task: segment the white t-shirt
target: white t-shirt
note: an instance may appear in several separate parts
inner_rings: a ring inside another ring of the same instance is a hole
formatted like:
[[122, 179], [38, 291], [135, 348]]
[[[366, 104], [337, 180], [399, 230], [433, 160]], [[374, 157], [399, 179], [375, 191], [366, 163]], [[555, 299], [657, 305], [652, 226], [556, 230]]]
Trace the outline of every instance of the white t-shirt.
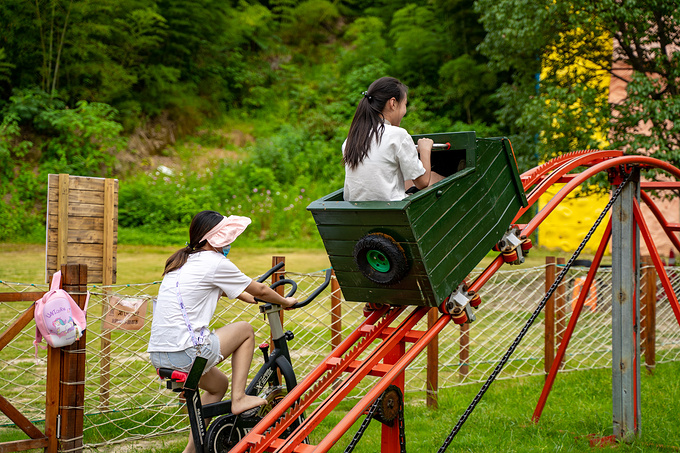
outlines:
[[194, 345], [182, 313], [176, 293], [176, 285], [178, 274], [180, 278], [180, 292], [195, 338], [199, 338], [202, 330], [208, 334], [208, 327], [215, 311], [218, 300], [223, 292], [228, 297], [234, 299], [242, 293], [253, 280], [244, 274], [228, 259], [221, 254], [213, 251], [203, 251], [189, 256], [184, 266], [165, 275], [161, 284], [154, 309], [150, 340], [147, 352], [172, 352], [181, 351]]
[[[406, 198], [404, 181], [408, 179], [415, 179], [427, 172], [419, 159], [417, 150], [411, 137], [405, 129], [392, 125], [386, 120], [384, 120], [385, 129], [379, 144], [374, 140], [367, 155], [361, 163], [353, 170], [346, 166], [345, 168], [344, 201], [397, 201]], [[344, 156], [346, 140], [342, 147]]]

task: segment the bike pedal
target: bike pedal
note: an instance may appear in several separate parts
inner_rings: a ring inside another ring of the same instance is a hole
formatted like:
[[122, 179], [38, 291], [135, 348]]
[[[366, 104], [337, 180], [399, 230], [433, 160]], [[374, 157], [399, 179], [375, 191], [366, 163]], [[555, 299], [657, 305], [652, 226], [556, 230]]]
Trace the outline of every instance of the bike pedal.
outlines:
[[240, 414], [238, 414], [239, 417], [244, 418], [252, 418], [258, 415], [259, 412], [261, 408], [261, 406], [259, 406], [245, 411]]

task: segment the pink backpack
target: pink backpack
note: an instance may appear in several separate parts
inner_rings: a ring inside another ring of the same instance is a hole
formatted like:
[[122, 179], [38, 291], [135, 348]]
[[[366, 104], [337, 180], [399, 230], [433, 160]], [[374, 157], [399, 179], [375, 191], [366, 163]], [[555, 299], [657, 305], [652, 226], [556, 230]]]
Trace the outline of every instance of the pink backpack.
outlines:
[[60, 288], [61, 278], [61, 270], [54, 274], [49, 291], [35, 303], [34, 317], [36, 324], [36, 337], [34, 341], [36, 358], [37, 358], [38, 346], [44, 338], [49, 345], [55, 348], [71, 345], [81, 337], [83, 332], [86, 328], [86, 311], [90, 296], [88, 292], [84, 310], [82, 310], [68, 293]]

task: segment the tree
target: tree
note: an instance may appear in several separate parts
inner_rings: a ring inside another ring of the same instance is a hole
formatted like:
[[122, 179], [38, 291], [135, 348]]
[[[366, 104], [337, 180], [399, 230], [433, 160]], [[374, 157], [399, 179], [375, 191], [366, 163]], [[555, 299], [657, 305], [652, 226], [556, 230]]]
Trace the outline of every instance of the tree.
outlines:
[[[630, 0], [575, 0], [554, 2], [550, 0], [478, 0], [476, 7], [487, 32], [481, 47], [496, 69], [513, 71], [513, 80], [497, 92], [504, 106], [499, 112], [499, 121], [512, 130], [521, 146], [515, 148], [526, 159], [546, 158], [557, 152], [603, 145], [603, 139], [609, 138], [615, 148], [623, 146], [632, 151], [653, 153], [676, 164], [680, 164], [680, 125], [671, 121], [679, 115], [680, 103], [677, 97], [680, 78], [680, 24], [677, 17], [678, 1]], [[626, 100], [616, 105], [609, 102], [605, 88], [610, 77], [624, 79], [628, 83]], [[632, 67], [636, 74], [631, 79], [616, 69], [622, 65]], [[644, 135], [639, 128], [640, 120], [647, 120], [652, 134]]]
[[444, 53], [443, 41], [440, 35], [433, 26], [436, 22], [436, 18], [432, 10], [427, 6], [418, 6], [414, 4], [410, 4], [395, 12], [392, 21], [389, 33], [393, 41], [394, 53], [392, 65], [402, 80], [408, 83], [425, 83], [436, 84], [439, 66], [442, 60]]

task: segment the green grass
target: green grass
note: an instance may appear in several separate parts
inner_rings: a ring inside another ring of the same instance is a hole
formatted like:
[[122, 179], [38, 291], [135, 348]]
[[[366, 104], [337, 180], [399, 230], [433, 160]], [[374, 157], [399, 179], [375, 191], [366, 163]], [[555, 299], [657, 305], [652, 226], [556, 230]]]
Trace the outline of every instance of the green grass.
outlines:
[[[541, 424], [535, 426], [528, 422], [543, 381], [542, 377], [499, 381], [492, 388], [448, 451], [585, 451], [589, 449], [586, 434], [611, 435], [611, 372], [607, 370], [567, 373], [559, 378]], [[680, 408], [678, 387], [673, 378], [680, 370], [677, 364], [660, 364], [655, 376], [643, 376], [643, 429], [641, 437], [631, 446], [625, 446], [623, 451], [670, 451], [656, 445], [680, 445], [677, 434], [673, 434], [673, 416]], [[435, 452], [478, 389], [479, 383], [440, 391], [440, 409], [434, 412], [424, 407], [422, 392], [409, 393], [407, 397], [406, 418], [408, 451]], [[304, 273], [324, 269], [330, 264], [322, 249], [301, 249], [289, 247], [260, 247], [238, 246], [229, 257], [247, 274], [254, 276], [270, 268], [272, 255], [286, 256], [288, 271]], [[87, 415], [85, 425], [98, 427], [87, 432], [86, 443], [118, 438], [126, 431], [132, 437], [149, 431], [138, 423], [139, 419], [161, 424], [184, 426], [184, 418], [177, 414], [177, 405], [166, 410], [150, 412], [140, 409], [124, 410], [114, 416]], [[159, 279], [165, 260], [177, 247], [123, 245], [118, 248], [118, 284], [149, 282]], [[27, 283], [42, 283], [44, 276], [44, 249], [42, 245], [0, 244], [0, 280]], [[112, 387], [121, 393], [111, 395], [112, 401], [132, 399], [141, 406], [149, 401], [146, 394], [135, 395], [135, 387], [143, 388], [154, 376], [145, 362], [135, 363], [125, 361], [113, 365], [120, 373], [112, 376]], [[292, 351], [299, 366], [307, 360], [307, 354], [327, 354], [326, 330], [310, 319], [299, 322], [308, 329], [296, 329], [296, 342], [308, 346], [302, 350]], [[133, 451], [146, 452], [181, 451], [185, 436], [175, 434], [135, 441]], [[142, 348], [139, 337], [123, 332], [113, 332], [113, 359], [124, 359]], [[311, 436], [315, 443], [338, 422], [350, 406], [351, 399], [342, 404]], [[378, 422], [374, 421], [356, 451], [379, 451], [380, 431]], [[523, 268], [542, 265], [550, 251], [533, 250]], [[16, 429], [4, 427], [0, 429], [0, 441], [23, 439], [24, 435]], [[29, 347], [33, 332], [30, 326], [18, 340], [15, 346]], [[27, 363], [28, 372], [21, 379], [39, 379], [40, 368]], [[21, 389], [4, 386], [0, 393], [14, 401]], [[342, 451], [357, 428], [357, 423], [332, 451]], [[99, 373], [99, 364], [94, 362], [88, 365], [88, 373], [96, 378]], [[125, 396], [120, 388], [122, 382], [134, 382]], [[96, 333], [101, 329], [97, 320], [89, 328]], [[7, 373], [20, 373], [22, 365], [18, 364]], [[344, 330], [352, 327], [351, 317], [343, 323]], [[97, 393], [90, 381], [87, 392]], [[327, 313], [318, 315], [327, 324]], [[442, 373], [456, 373], [456, 370], [442, 370]], [[487, 256], [483, 264], [487, 264], [492, 258]], [[409, 372], [422, 374], [422, 369]], [[0, 315], [8, 319], [9, 312]], [[92, 347], [99, 349], [97, 340]]]
[[[449, 447], [448, 452], [542, 452], [549, 451], [572, 452], [590, 452], [590, 437], [604, 437], [612, 434], [611, 370], [596, 370], [570, 373], [559, 375], [539, 424], [533, 424], [530, 420], [544, 381], [544, 377], [532, 377], [497, 382], [491, 387]], [[621, 452], [668, 452], [680, 450], [680, 432], [677, 428], [675, 418], [680, 410], [680, 363], [660, 364], [652, 375], [642, 372], [642, 404], [641, 433], [631, 444], [620, 444], [616, 449]], [[479, 384], [440, 390], [438, 410], [431, 410], [423, 405], [423, 395], [417, 394], [406, 394], [405, 420], [407, 452], [436, 452], [478, 390]], [[141, 453], [182, 451], [185, 435], [170, 435], [133, 443], [133, 451]], [[316, 443], [339, 422], [352, 405], [353, 400], [347, 398], [310, 436], [312, 443]], [[356, 449], [356, 453], [372, 453], [380, 451], [380, 423], [373, 420]], [[362, 417], [336, 445], [330, 452], [342, 452], [358, 428]], [[17, 429], [1, 428], [0, 439], [4, 441], [24, 438]], [[86, 417], [86, 424], [97, 423], [96, 417]], [[125, 423], [145, 416], [141, 411]], [[100, 432], [105, 435], [109, 429], [102, 425]], [[115, 427], [111, 426], [111, 434], [115, 434]], [[142, 434], [139, 429], [133, 434]]]
[[[330, 264], [324, 249], [306, 248], [299, 248], [288, 246], [248, 246], [235, 243], [229, 257], [243, 272], [252, 277], [259, 275], [271, 267], [272, 256], [286, 256], [286, 269], [296, 272], [312, 272], [328, 268]], [[161, 280], [165, 260], [180, 247], [175, 246], [119, 245], [117, 252], [117, 284], [143, 283]], [[14, 244], [0, 243], [0, 280], [25, 283], [45, 283], [45, 246], [38, 244]]]
[[[448, 448], [449, 452], [541, 452], [545, 451], [584, 452], [591, 451], [589, 444], [591, 434], [597, 437], [612, 435], [611, 370], [592, 370], [559, 375], [539, 424], [533, 424], [530, 420], [544, 381], [544, 377], [531, 377], [498, 382], [491, 387]], [[641, 434], [632, 444], [619, 446], [618, 451], [670, 452], [680, 450], [680, 432], [676, 425], [676, 415], [680, 409], [680, 383], [677, 378], [680, 368], [680, 363], [658, 365], [654, 375], [642, 374], [642, 403]], [[436, 452], [479, 389], [478, 384], [439, 391], [439, 410], [429, 410], [422, 402], [422, 395], [407, 395], [405, 413], [407, 452]], [[380, 422], [373, 421], [355, 450], [356, 453], [380, 451]], [[325, 433], [337, 424], [350, 406], [344, 402], [339, 410], [334, 411], [312, 435], [312, 442], [318, 442]], [[358, 428], [362, 417], [330, 452], [342, 452]]]
[[[296, 244], [273, 245], [269, 244], [242, 244], [236, 242], [229, 257], [245, 274], [256, 277], [271, 267], [271, 256], [286, 256], [286, 267], [289, 271], [305, 273], [321, 270], [329, 267], [330, 263], [324, 249], [316, 247], [301, 247]], [[177, 250], [179, 246], [127, 245], [117, 246], [117, 284], [142, 283], [160, 280], [165, 262], [169, 256]], [[0, 243], [0, 280], [25, 283], [43, 283], [45, 279], [45, 248], [43, 244], [24, 244]], [[531, 251], [524, 264], [515, 268], [524, 268], [544, 265], [546, 256], [571, 257], [567, 253], [536, 248]], [[486, 267], [496, 255], [490, 254], [480, 263], [480, 267]], [[590, 256], [582, 255], [581, 258], [590, 259]]]

